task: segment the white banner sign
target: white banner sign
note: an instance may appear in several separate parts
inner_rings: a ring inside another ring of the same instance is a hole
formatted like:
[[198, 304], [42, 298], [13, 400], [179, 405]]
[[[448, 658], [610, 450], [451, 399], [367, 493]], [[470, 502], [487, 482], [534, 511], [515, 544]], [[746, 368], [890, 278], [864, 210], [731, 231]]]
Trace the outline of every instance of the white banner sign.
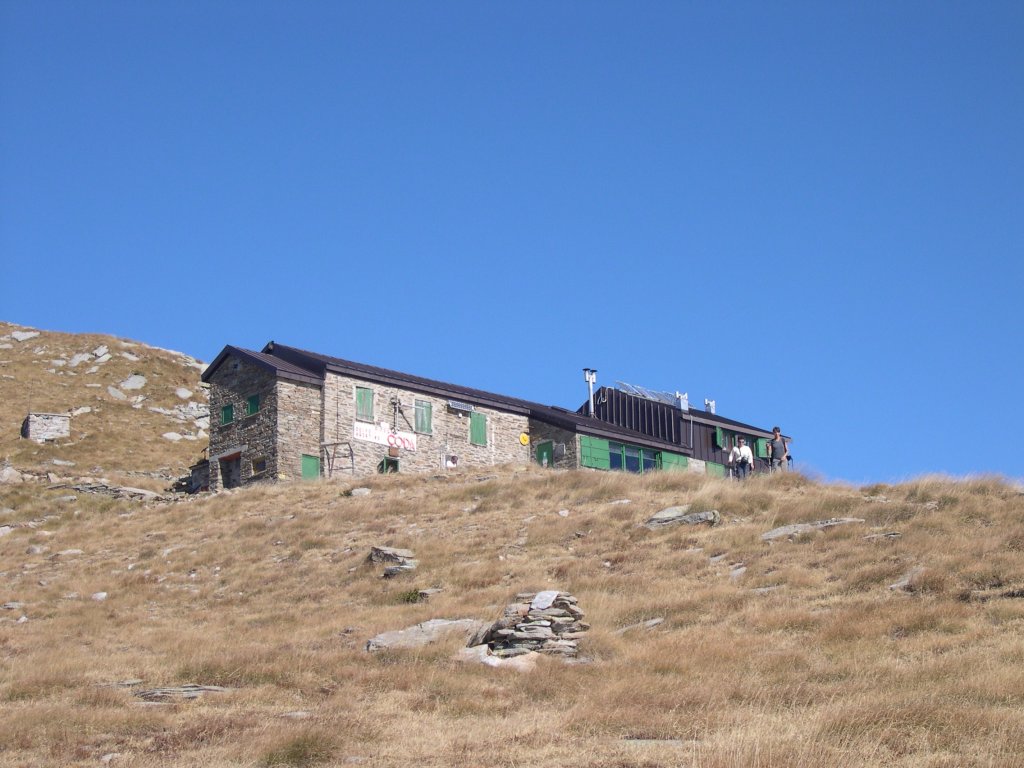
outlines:
[[415, 452], [417, 450], [415, 433], [399, 431], [394, 431], [385, 423], [375, 424], [357, 421], [354, 425], [354, 438], [379, 444]]

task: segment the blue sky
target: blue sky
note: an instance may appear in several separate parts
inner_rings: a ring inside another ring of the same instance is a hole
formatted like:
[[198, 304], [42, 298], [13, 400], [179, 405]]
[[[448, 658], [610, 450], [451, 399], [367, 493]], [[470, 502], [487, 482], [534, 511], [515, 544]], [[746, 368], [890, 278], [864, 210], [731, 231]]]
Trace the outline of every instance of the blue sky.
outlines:
[[1024, 249], [1024, 4], [1019, 2], [649, 3], [44, 2], [0, 2], [0, 319], [52, 330], [112, 333], [211, 359], [227, 343], [258, 349], [269, 340], [573, 409], [587, 396], [581, 368], [598, 368], [598, 385], [623, 381], [715, 400], [722, 415], [793, 434], [797, 462], [813, 475], [861, 483], [901, 480], [928, 473], [1024, 475], [1020, 460]]

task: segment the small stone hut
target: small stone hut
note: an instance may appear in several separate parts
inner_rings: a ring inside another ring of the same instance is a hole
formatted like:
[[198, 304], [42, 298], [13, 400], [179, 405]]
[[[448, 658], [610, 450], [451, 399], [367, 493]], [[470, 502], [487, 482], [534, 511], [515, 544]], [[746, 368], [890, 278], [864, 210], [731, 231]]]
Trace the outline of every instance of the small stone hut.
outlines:
[[31, 439], [40, 443], [70, 436], [70, 414], [36, 413], [29, 413], [22, 423], [21, 434], [22, 438]]

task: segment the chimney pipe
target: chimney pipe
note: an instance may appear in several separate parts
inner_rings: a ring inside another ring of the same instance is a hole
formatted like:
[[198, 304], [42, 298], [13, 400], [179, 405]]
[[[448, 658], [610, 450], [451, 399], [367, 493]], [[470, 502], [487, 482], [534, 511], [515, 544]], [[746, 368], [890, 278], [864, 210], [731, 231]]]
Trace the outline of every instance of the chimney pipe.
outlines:
[[596, 376], [597, 372], [595, 369], [585, 368], [583, 370], [585, 379], [588, 384], [588, 415], [593, 417], [595, 409], [594, 402], [594, 384], [596, 381]]

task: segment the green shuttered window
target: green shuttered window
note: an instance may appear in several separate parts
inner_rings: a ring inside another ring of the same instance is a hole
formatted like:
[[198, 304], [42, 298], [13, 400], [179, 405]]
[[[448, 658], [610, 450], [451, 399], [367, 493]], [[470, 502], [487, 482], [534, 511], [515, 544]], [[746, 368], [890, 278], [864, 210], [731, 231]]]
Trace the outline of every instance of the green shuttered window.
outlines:
[[609, 448], [609, 441], [587, 436], [580, 436], [580, 462], [581, 466], [600, 469], [610, 469]]
[[685, 456], [664, 451], [661, 454], [661, 468], [665, 470], [686, 470], [688, 467], [688, 458]]
[[767, 443], [768, 443], [767, 439], [761, 438], [757, 438], [756, 441], [755, 455], [759, 458], [768, 458]]
[[254, 415], [260, 410], [260, 396], [258, 393], [247, 398], [246, 411], [246, 415]]
[[356, 418], [365, 421], [373, 421], [374, 416], [373, 411], [373, 389], [361, 387], [356, 387]]
[[231, 424], [234, 420], [234, 410], [232, 404], [229, 404], [222, 407], [221, 412], [221, 424]]
[[415, 400], [415, 430], [417, 433], [432, 434], [432, 404], [427, 401]]
[[470, 414], [470, 442], [474, 445], [485, 446], [487, 443], [487, 430], [486, 415], [478, 412], [474, 412]]

